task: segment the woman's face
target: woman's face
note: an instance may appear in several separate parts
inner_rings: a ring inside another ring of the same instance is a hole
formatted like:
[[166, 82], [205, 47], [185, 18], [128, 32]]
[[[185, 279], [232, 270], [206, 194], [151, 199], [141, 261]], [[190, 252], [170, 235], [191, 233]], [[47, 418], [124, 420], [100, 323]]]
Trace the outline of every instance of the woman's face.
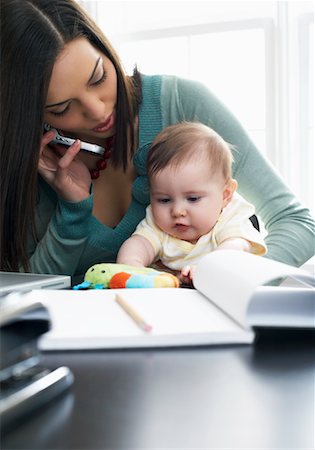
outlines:
[[44, 121], [55, 128], [63, 130], [65, 134], [91, 142], [97, 143], [107, 137], [112, 136], [115, 132], [115, 110], [117, 95], [117, 77], [115, 69], [111, 61], [99, 50], [91, 45], [86, 38], [77, 38], [66, 45], [58, 57], [54, 66], [49, 86], [45, 108]]

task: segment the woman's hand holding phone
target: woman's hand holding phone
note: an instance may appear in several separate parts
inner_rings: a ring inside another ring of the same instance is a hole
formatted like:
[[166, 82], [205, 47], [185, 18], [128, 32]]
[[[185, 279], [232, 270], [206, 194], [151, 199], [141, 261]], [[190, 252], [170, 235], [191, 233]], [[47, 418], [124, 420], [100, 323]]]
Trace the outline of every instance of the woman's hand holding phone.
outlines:
[[80, 141], [76, 140], [73, 145], [68, 148], [61, 146], [54, 146], [54, 149], [48, 145], [55, 138], [55, 131], [51, 130], [44, 134], [42, 138], [38, 170], [40, 174], [45, 180], [57, 193], [60, 197], [67, 201], [78, 202], [87, 198], [90, 194], [91, 177], [88, 168], [79, 160], [76, 157], [80, 150]]

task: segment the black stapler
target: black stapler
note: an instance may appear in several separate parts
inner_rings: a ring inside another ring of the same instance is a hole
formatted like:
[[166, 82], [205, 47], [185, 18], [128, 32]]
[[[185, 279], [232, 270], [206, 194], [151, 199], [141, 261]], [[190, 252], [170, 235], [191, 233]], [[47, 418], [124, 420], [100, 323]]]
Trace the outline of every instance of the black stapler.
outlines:
[[0, 298], [0, 349], [1, 353], [0, 362], [0, 410], [1, 432], [5, 431], [5, 427], [10, 427], [33, 411], [51, 400], [70, 386], [73, 381], [73, 376], [68, 367], [60, 367], [54, 370], [47, 369], [41, 366], [41, 356], [37, 346], [38, 338], [50, 329], [50, 320], [48, 310], [41, 302], [25, 299], [21, 293], [12, 293]]

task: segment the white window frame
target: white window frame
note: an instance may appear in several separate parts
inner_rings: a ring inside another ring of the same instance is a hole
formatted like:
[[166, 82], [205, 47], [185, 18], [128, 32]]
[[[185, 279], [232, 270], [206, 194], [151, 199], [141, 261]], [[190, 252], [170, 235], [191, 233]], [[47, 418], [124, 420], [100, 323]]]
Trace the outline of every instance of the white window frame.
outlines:
[[265, 152], [268, 158], [274, 163], [278, 162], [275, 157], [277, 144], [276, 139], [276, 87], [274, 74], [275, 72], [275, 57], [274, 44], [275, 25], [273, 19], [269, 18], [259, 18], [243, 20], [221, 22], [179, 26], [170, 28], [163, 28], [118, 34], [115, 38], [118, 45], [125, 42], [134, 42], [157, 39], [175, 37], [187, 37], [188, 39], [196, 35], [224, 32], [261, 29], [264, 33], [265, 41], [265, 82], [266, 86], [265, 91]]

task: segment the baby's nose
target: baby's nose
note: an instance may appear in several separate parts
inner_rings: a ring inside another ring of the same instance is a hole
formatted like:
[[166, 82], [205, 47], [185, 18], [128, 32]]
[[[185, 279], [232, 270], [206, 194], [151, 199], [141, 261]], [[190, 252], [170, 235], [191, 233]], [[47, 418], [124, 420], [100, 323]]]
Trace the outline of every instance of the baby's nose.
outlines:
[[186, 210], [183, 205], [177, 204], [178, 205], [174, 205], [173, 210], [173, 212], [172, 210], [174, 216], [177, 217], [185, 216], [186, 214]]

